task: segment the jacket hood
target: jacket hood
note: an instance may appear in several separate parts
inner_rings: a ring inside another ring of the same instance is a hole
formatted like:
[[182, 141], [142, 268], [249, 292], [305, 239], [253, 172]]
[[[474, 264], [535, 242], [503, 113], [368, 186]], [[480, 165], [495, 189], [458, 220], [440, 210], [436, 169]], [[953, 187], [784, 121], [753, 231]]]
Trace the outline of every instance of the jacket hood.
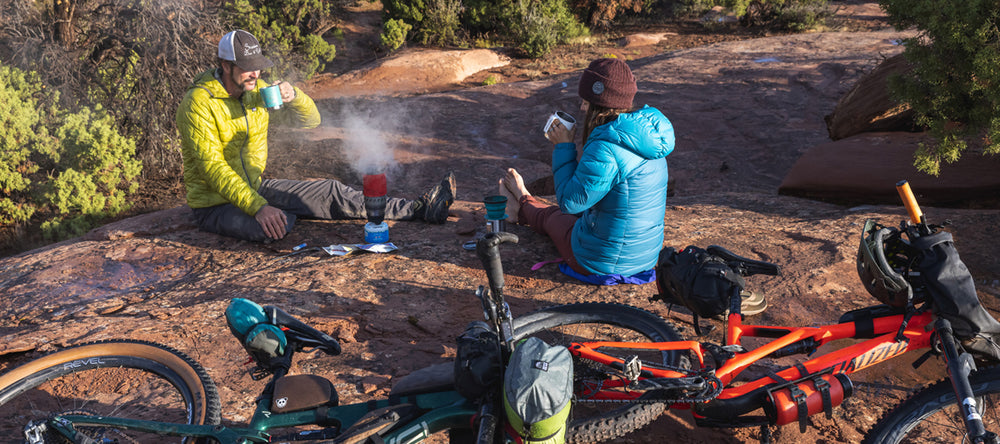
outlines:
[[220, 79], [215, 76], [217, 68], [213, 68], [196, 75], [188, 89], [199, 88], [206, 90], [213, 98], [228, 98], [229, 94], [226, 90]]
[[588, 144], [593, 140], [600, 140], [610, 142], [627, 149], [646, 159], [657, 159], [665, 157], [673, 151], [675, 143], [674, 131], [671, 122], [657, 109], [647, 105], [634, 112], [620, 114], [616, 120], [593, 129], [588, 139]]

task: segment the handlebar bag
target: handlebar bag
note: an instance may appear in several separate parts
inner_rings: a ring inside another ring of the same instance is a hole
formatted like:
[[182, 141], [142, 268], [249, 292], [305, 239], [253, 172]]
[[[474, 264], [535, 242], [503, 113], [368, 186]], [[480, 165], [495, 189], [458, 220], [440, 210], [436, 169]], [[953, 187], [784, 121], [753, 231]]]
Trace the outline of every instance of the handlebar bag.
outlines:
[[489, 325], [481, 321], [477, 321], [469, 324], [463, 334], [456, 339], [456, 356], [454, 374], [454, 382], [456, 391], [464, 397], [473, 400], [481, 398], [500, 383], [502, 367], [499, 336]]
[[515, 442], [542, 444], [561, 444], [565, 442], [567, 425], [571, 408], [571, 400], [573, 396], [573, 365], [572, 356], [565, 346], [552, 346], [535, 337], [529, 337], [516, 347], [506, 368], [503, 385], [503, 399], [507, 422], [507, 434], [512, 434]]
[[259, 364], [266, 365], [273, 359], [283, 356], [287, 342], [287, 338], [282, 330], [270, 322], [262, 307], [253, 301], [241, 298], [234, 298], [230, 303], [225, 312], [226, 320], [231, 332], [240, 342], [253, 359]]
[[689, 246], [677, 253], [672, 247], [662, 248], [656, 268], [657, 286], [660, 294], [656, 298], [672, 304], [679, 304], [688, 308], [696, 317], [711, 317], [724, 313], [729, 307], [729, 297], [736, 292], [742, 291], [745, 287], [745, 282], [742, 276], [731, 269], [723, 259], [695, 246]]
[[919, 253], [915, 268], [920, 271], [921, 283], [931, 299], [936, 314], [950, 321], [956, 337], [962, 340], [968, 340], [977, 337], [989, 338], [992, 344], [994, 336], [1000, 334], [1000, 323], [987, 312], [981, 304], [976, 291], [973, 277], [966, 266], [961, 260], [953, 242], [952, 234], [941, 231], [936, 233], [911, 239], [911, 246]]

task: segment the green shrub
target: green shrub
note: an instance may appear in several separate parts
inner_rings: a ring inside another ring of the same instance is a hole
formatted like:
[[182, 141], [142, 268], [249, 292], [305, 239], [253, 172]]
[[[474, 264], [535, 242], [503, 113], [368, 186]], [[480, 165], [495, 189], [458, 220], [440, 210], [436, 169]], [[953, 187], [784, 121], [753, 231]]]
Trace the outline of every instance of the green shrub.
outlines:
[[413, 26], [400, 19], [388, 19], [383, 26], [383, 32], [380, 36], [381, 44], [386, 48], [391, 51], [395, 50], [402, 46], [405, 42], [408, 34]]
[[463, 7], [461, 0], [384, 0], [383, 5], [383, 22], [387, 24], [389, 20], [399, 20], [411, 26], [411, 30], [407, 37], [419, 43], [441, 46], [457, 43], [457, 32], [461, 29], [460, 14]]
[[799, 0], [790, 2], [777, 12], [775, 20], [778, 27], [790, 30], [794, 32], [801, 32], [821, 28], [833, 14], [826, 0]]
[[898, 101], [909, 104], [915, 110], [917, 123], [927, 128], [936, 143], [922, 145], [915, 154], [915, 167], [932, 175], [939, 175], [942, 162], [949, 163], [958, 160], [970, 144], [981, 146], [984, 153], [995, 154], [1000, 153], [1000, 19], [995, 1], [972, 0], [881, 0], [880, 3], [889, 15], [890, 22], [899, 29], [915, 27], [921, 31], [920, 36], [905, 40], [904, 56], [915, 67], [910, 73], [889, 79], [890, 90]]
[[[383, 22], [388, 24], [390, 20], [398, 20], [412, 26], [412, 31], [407, 34], [407, 39], [424, 44], [439, 45], [478, 46], [480, 41], [495, 41], [508, 43], [522, 50], [531, 57], [540, 57], [550, 51], [552, 47], [573, 38], [590, 34], [589, 30], [576, 19], [563, 0], [384, 0]], [[388, 26], [382, 38], [392, 42]]]
[[569, 39], [589, 34], [585, 26], [579, 23], [566, 6], [564, 0], [515, 0], [511, 13], [509, 25], [515, 45], [526, 53], [530, 58], [538, 58], [544, 56], [557, 44], [565, 42]]
[[428, 7], [424, 0], [383, 0], [383, 22], [393, 19], [404, 22], [411, 26], [413, 30], [418, 30], [422, 28], [422, 23], [424, 19], [424, 14]]
[[[761, 26], [778, 29], [784, 29], [799, 32], [821, 27], [832, 14], [827, 0], [681, 0], [674, 5], [674, 14], [686, 16], [697, 16], [706, 14], [713, 7], [722, 6], [738, 18], [744, 26]], [[705, 26], [720, 26], [717, 22], [704, 22]]]
[[460, 22], [459, 15], [462, 8], [462, 0], [426, 0], [428, 5], [420, 34], [420, 43], [441, 46], [445, 46], [458, 43], [457, 33], [460, 28]]
[[119, 214], [129, 208], [128, 196], [138, 190], [137, 178], [141, 172], [141, 164], [136, 158], [135, 141], [120, 134], [113, 118], [99, 107], [93, 110], [85, 107], [75, 112], [61, 110], [56, 106], [57, 95], [46, 92], [37, 73], [27, 73], [5, 66], [0, 66], [0, 121], [8, 122], [8, 131], [0, 141], [0, 186], [0, 226], [22, 225], [40, 217], [45, 236], [50, 239], [60, 239], [81, 234], [102, 218]]
[[37, 163], [31, 159], [32, 155], [38, 156], [51, 155], [53, 150], [46, 128], [39, 124], [39, 110], [43, 105], [39, 100], [41, 92], [39, 75], [32, 73], [25, 73], [0, 64], [0, 121], [4, 122], [5, 130], [0, 137], [0, 225], [8, 225], [22, 223], [28, 220], [36, 210], [36, 205], [32, 202], [25, 202], [24, 196], [32, 184], [30, 177], [40, 169]]
[[275, 67], [269, 70], [268, 74], [274, 79], [295, 80], [301, 76], [307, 79], [326, 68], [325, 63], [334, 59], [336, 55], [336, 47], [322, 39], [322, 34], [332, 27], [332, 6], [329, 1], [319, 0], [232, 0], [224, 3], [222, 18], [236, 28], [245, 29], [257, 37], [269, 58], [275, 63]]
[[496, 32], [503, 29], [506, 25], [507, 10], [509, 11], [511, 4], [511, 0], [463, 0], [464, 11], [462, 13], [462, 26], [471, 33], [477, 35], [484, 35]]

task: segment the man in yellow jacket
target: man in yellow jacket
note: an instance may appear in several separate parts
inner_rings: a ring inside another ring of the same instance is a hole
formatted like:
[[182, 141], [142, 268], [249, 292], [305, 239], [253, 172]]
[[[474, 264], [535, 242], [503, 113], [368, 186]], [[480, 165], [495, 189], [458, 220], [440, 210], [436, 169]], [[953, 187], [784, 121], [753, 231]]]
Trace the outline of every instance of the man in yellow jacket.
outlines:
[[[269, 123], [304, 128], [316, 128], [320, 123], [320, 114], [313, 100], [298, 88], [286, 82], [278, 82], [282, 103], [281, 109], [269, 110], [265, 108], [260, 89], [270, 85], [259, 78], [261, 70], [272, 67], [273, 63], [263, 55], [258, 40], [247, 31], [237, 30], [225, 35], [220, 41], [218, 51], [218, 67], [203, 72], [194, 79], [177, 110], [176, 121], [181, 137], [187, 199], [200, 229], [245, 240], [264, 241], [282, 238], [292, 227], [297, 217], [328, 219], [356, 219], [366, 217], [363, 193], [332, 179], [305, 181], [261, 178], [267, 159], [267, 132]], [[387, 198], [384, 218], [394, 220], [422, 220], [432, 223], [444, 223], [456, 193], [454, 175], [450, 174], [417, 200]]]

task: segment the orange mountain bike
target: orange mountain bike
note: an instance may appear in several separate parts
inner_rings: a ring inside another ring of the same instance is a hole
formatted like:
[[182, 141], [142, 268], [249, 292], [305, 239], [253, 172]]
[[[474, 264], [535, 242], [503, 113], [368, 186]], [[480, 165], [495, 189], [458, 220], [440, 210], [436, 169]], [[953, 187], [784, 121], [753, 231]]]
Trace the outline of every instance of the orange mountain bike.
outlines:
[[[979, 304], [970, 275], [952, 249], [950, 234], [926, 223], [905, 181], [897, 185], [910, 216], [898, 229], [867, 221], [859, 248], [858, 269], [866, 288], [884, 304], [845, 313], [836, 324], [811, 327], [744, 325], [739, 290], [727, 295], [730, 307], [722, 344], [682, 340], [673, 327], [655, 314], [621, 304], [587, 303], [550, 307], [519, 318], [514, 337], [537, 336], [550, 343], [567, 345], [573, 354], [578, 410], [589, 404], [609, 410], [608, 420], [652, 421], [665, 408], [690, 409], [697, 425], [709, 427], [761, 427], [761, 442], [770, 441], [770, 426], [798, 423], [804, 432], [810, 415], [830, 412], [855, 391], [849, 375], [916, 350], [924, 354], [913, 366], [922, 365], [931, 355], [943, 358], [949, 377], [918, 392], [891, 410], [866, 434], [865, 443], [926, 442], [997, 442], [998, 412], [993, 410], [1000, 393], [1000, 368], [977, 368], [985, 362], [996, 363], [999, 349], [992, 338], [1000, 332], [1000, 325]], [[740, 257], [718, 246], [707, 249], [741, 275], [779, 273], [777, 265]], [[742, 372], [762, 359], [805, 355], [805, 359], [738, 386], [731, 384]], [[819, 347], [844, 338], [858, 340], [842, 347], [816, 354]], [[748, 350], [742, 341], [753, 336], [764, 344]]]

